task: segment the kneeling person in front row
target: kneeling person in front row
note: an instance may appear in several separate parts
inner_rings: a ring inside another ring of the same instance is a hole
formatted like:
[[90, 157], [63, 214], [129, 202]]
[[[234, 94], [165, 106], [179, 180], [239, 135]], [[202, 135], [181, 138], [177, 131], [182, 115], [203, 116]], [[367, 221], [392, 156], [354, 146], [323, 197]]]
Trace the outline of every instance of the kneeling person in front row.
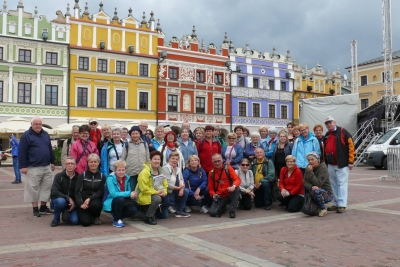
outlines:
[[62, 219], [65, 223], [69, 222], [73, 225], [77, 225], [79, 223], [76, 206], [75, 205], [75, 197], [74, 192], [78, 175], [75, 171], [76, 163], [75, 159], [72, 157], [67, 157], [64, 162], [64, 171], [55, 175], [53, 183], [51, 190], [51, 207], [54, 211], [54, 218], [51, 223], [51, 227], [57, 226], [60, 222], [60, 214], [62, 214]]
[[[122, 221], [123, 218], [131, 217], [135, 215], [138, 215], [140, 207], [136, 201], [137, 193], [131, 190], [130, 176], [126, 174], [126, 162], [122, 160], [117, 160], [113, 166], [114, 172], [107, 177], [106, 184], [108, 191], [108, 195], [103, 204], [103, 210], [107, 212], [112, 212], [113, 218], [113, 226], [118, 227], [124, 227], [124, 223]], [[144, 214], [142, 215], [143, 219], [144, 219]]]
[[213, 217], [220, 217], [222, 213], [226, 212], [226, 205], [229, 199], [231, 201], [229, 214], [230, 218], [235, 218], [236, 216], [235, 212], [237, 209], [240, 191], [239, 192], [239, 187], [241, 183], [240, 179], [231, 166], [225, 166], [223, 163], [221, 154], [216, 153], [212, 157], [212, 161], [215, 168], [209, 173], [208, 180], [209, 193], [213, 200], [210, 210], [210, 215]]

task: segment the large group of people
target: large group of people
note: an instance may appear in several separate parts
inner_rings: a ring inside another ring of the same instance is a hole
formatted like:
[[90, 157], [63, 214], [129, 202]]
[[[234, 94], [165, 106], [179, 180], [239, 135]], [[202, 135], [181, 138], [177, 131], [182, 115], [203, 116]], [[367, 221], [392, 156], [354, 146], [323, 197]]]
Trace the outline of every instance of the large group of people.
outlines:
[[[154, 133], [148, 129], [148, 123], [144, 120], [129, 130], [125, 128], [113, 128], [104, 124], [100, 130], [97, 119], [90, 119], [89, 124], [72, 126], [72, 137], [65, 140], [62, 147], [62, 160], [63, 171], [52, 178], [54, 167], [54, 157], [49, 135], [43, 130], [41, 117], [34, 117], [30, 129], [23, 134], [19, 142], [13, 136], [11, 140], [18, 156], [21, 173], [25, 175], [24, 199], [32, 204], [34, 216], [39, 217], [43, 214], [53, 214], [52, 227], [56, 226], [62, 221], [73, 225], [80, 224], [84, 226], [101, 224], [100, 215], [102, 211], [110, 213], [115, 227], [124, 227], [124, 218], [139, 219], [150, 225], [157, 224], [156, 219], [166, 219], [172, 214], [178, 218], [188, 218], [195, 209], [219, 218], [227, 211], [230, 218], [235, 218], [237, 209], [250, 210], [253, 206], [270, 211], [275, 201], [288, 212], [299, 212], [302, 208], [305, 194], [309, 194], [318, 205], [320, 218], [326, 216], [328, 211], [344, 212], [347, 204], [348, 171], [353, 168], [354, 146], [351, 136], [344, 128], [337, 126], [334, 118], [330, 116], [323, 121], [328, 131], [323, 136], [323, 125], [314, 126], [314, 133], [310, 132], [307, 124], [288, 123], [286, 129], [279, 131], [274, 127], [261, 126], [258, 132], [249, 132], [244, 126], [236, 126], [233, 132], [228, 134], [226, 141], [221, 135], [221, 128], [210, 125], [197, 129], [192, 133], [189, 122], [184, 122], [179, 134], [164, 126], [156, 126]], [[326, 208], [325, 204], [333, 200], [333, 206]], [[17, 175], [15, 183], [20, 183], [21, 177]], [[51, 200], [50, 207], [46, 204]]]

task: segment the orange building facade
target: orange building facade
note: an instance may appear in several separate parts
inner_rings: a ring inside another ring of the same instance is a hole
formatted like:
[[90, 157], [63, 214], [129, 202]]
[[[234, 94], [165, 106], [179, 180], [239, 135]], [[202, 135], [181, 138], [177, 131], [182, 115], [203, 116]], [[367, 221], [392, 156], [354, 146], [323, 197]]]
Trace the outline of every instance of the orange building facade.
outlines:
[[164, 38], [159, 37], [158, 50], [160, 54], [165, 51], [167, 54], [164, 59], [160, 58], [158, 78], [158, 123], [164, 122], [174, 127], [180, 127], [184, 121], [190, 121], [192, 130], [196, 127], [203, 127], [208, 124], [218, 125], [223, 128], [229, 129], [230, 121], [230, 73], [225, 64], [229, 59], [229, 43], [226, 36], [220, 48], [222, 53], [217, 54], [217, 47], [212, 43], [205, 47], [204, 42], [200, 43], [193, 28], [193, 34], [184, 36], [181, 40], [173, 36], [168, 45], [164, 45]]

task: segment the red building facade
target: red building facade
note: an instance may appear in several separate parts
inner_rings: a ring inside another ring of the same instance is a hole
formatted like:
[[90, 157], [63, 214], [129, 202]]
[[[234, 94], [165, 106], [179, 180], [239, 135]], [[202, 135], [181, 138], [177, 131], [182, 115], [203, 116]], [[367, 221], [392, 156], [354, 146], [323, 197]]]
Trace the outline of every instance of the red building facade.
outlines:
[[201, 46], [193, 27], [193, 33], [180, 39], [173, 37], [167, 46], [163, 38], [159, 38], [158, 50], [160, 54], [164, 51], [168, 54], [159, 64], [158, 95], [158, 123], [164, 122], [177, 128], [181, 126], [183, 121], [190, 121], [192, 129], [199, 127], [203, 127], [208, 124], [219, 125], [223, 128], [229, 129], [230, 121], [230, 74], [224, 62], [229, 61], [229, 43], [226, 36], [221, 46], [221, 54], [217, 53], [217, 47], [211, 43], [206, 49], [203, 41]]

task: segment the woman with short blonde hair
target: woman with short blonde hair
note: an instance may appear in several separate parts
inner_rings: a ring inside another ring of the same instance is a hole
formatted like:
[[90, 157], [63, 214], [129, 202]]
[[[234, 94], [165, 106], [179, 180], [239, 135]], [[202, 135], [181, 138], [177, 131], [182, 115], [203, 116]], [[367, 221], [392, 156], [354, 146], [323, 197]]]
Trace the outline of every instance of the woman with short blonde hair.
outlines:
[[236, 133], [229, 133], [228, 136], [227, 141], [228, 141], [226, 146], [222, 148], [222, 157], [225, 163], [226, 164], [231, 166], [232, 168], [237, 169], [239, 166], [239, 164], [243, 158], [243, 150], [241, 146], [241, 145], [236, 142], [237, 138], [237, 137]]

